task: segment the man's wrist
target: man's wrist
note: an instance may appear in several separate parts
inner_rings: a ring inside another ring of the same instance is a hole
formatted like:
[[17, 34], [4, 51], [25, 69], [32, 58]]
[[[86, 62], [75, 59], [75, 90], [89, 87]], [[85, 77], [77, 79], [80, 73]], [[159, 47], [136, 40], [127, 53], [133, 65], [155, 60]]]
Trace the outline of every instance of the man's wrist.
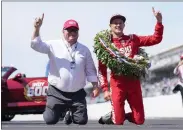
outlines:
[[40, 27], [35, 27], [34, 25], [34, 32], [39, 32], [40, 31]]
[[97, 83], [96, 85], [93, 85], [93, 89], [94, 88], [98, 87], [97, 88], [99, 87]]
[[93, 87], [98, 87], [98, 83], [96, 82], [92, 82]]
[[162, 23], [162, 20], [157, 20], [157, 23]]

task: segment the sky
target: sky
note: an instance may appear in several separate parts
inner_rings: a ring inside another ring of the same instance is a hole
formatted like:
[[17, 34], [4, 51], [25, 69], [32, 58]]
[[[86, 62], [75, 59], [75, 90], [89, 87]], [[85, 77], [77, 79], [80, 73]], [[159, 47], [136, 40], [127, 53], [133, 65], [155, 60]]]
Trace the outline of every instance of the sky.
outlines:
[[116, 14], [120, 14], [124, 15], [127, 19], [125, 28], [124, 33], [127, 34], [150, 35], [154, 33], [154, 28], [156, 23], [156, 19], [152, 12], [152, 6], [156, 10], [160, 10], [163, 16], [164, 34], [163, 39], [161, 43], [157, 45], [145, 48], [146, 52], [150, 55], [155, 55], [159, 53], [181, 45], [183, 44], [183, 36], [182, 38], [183, 30], [183, 3], [175, 2], [135, 2], [89, 2], [69, 2], [3, 2], [2, 5], [2, 47], [2, 51], [1, 55], [2, 61], [2, 65], [5, 66], [12, 65], [18, 68], [19, 71], [26, 74], [29, 77], [36, 77], [45, 75], [45, 70], [48, 59], [47, 55], [36, 52], [30, 47], [31, 38], [33, 30], [33, 22], [36, 17], [41, 17], [42, 13], [44, 13], [44, 20], [41, 29], [40, 33], [42, 40], [48, 40], [59, 39], [61, 34], [63, 25], [66, 20], [71, 19], [75, 19], [79, 24], [80, 28], [79, 34], [80, 36], [78, 40], [89, 48], [92, 54], [95, 63], [97, 63], [96, 57], [93, 51], [93, 40], [97, 32], [109, 28], [109, 20], [112, 15]]

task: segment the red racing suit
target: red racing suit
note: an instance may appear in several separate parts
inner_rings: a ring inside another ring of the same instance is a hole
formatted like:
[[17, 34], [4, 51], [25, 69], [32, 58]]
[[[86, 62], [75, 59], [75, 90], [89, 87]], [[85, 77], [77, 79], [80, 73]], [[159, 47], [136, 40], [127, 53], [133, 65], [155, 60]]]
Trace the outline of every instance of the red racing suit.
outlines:
[[[140, 80], [127, 77], [122, 75], [123, 76], [117, 76], [112, 72], [111, 71], [110, 78], [110, 85], [111, 95], [112, 115], [112, 119], [113, 123], [119, 125], [124, 123], [125, 119], [126, 119], [136, 124], [143, 124], [145, 119], [143, 101], [141, 89], [141, 85]], [[144, 36], [138, 36], [134, 34], [132, 35], [124, 35], [120, 38], [112, 38], [112, 41], [122, 54], [123, 53], [125, 56], [133, 58], [137, 53], [138, 52], [138, 48], [144, 46], [151, 46], [159, 43], [162, 41], [163, 35], [164, 26], [160, 23], [156, 23], [154, 35]], [[99, 79], [103, 92], [108, 90], [107, 71], [107, 67], [99, 61], [98, 68]], [[124, 107], [126, 98], [128, 102], [132, 112], [125, 114], [125, 113]]]

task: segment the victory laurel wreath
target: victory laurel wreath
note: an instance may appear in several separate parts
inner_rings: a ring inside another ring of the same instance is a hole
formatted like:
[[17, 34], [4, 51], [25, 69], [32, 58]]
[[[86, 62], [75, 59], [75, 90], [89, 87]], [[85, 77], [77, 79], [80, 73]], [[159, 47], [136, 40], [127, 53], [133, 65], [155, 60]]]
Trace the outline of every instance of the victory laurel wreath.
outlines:
[[111, 70], [114, 74], [119, 75], [123, 75], [138, 78], [145, 77], [147, 74], [151, 64], [147, 53], [141, 48], [139, 48], [138, 53], [138, 54], [133, 57], [135, 58], [129, 58], [120, 53], [120, 52], [117, 48], [111, 41], [111, 31], [109, 30], [103, 30], [96, 34], [95, 38], [94, 39], [94, 53], [96, 53], [97, 58]]

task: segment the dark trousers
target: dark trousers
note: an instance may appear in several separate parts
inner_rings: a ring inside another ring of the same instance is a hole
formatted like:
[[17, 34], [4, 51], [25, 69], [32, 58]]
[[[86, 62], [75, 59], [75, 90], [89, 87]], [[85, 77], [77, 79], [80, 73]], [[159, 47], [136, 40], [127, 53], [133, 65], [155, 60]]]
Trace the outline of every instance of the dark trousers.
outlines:
[[73, 123], [78, 124], [86, 124], [88, 121], [87, 109], [87, 105], [85, 97], [86, 97], [86, 93], [84, 89], [82, 89], [76, 92], [64, 92], [59, 90], [53, 86], [49, 84], [49, 88], [47, 94], [47, 101], [45, 110], [43, 114], [44, 122], [45, 120], [46, 124], [56, 124], [59, 120], [60, 116], [67, 111], [71, 111]]
[[180, 91], [182, 100], [182, 106], [183, 104], [183, 85], [182, 87], [179, 83], [178, 86], [177, 84], [173, 90], [173, 93], [178, 93], [176, 92]]

